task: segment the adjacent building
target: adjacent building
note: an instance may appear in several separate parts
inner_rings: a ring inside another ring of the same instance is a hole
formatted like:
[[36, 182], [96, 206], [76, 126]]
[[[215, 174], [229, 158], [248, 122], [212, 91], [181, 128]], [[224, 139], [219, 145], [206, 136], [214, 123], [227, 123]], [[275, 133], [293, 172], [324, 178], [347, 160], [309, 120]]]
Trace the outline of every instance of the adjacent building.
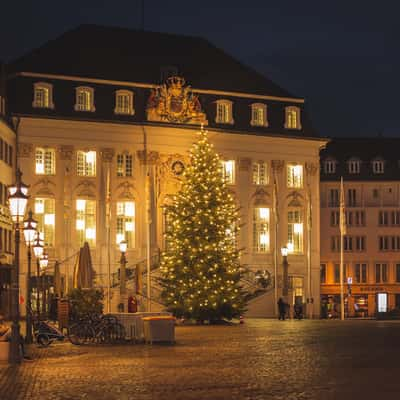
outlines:
[[339, 221], [340, 177], [344, 179], [344, 188], [347, 232], [344, 238], [345, 290], [345, 306], [349, 316], [374, 316], [377, 309], [379, 295], [382, 309], [386, 299], [388, 309], [400, 308], [400, 159], [397, 148], [400, 144], [400, 139], [376, 137], [363, 139], [359, 138], [333, 139], [321, 153], [321, 228], [321, 298], [332, 310], [333, 304], [340, 305], [340, 244]]
[[[277, 293], [282, 293], [282, 247], [288, 247], [290, 286], [288, 301], [308, 303], [309, 314], [319, 315], [320, 236], [319, 207], [319, 152], [327, 141], [318, 137], [309, 122], [302, 98], [294, 96], [268, 79], [233, 58], [204, 39], [199, 38], [115, 28], [85, 25], [69, 31], [8, 65], [7, 92], [10, 110], [20, 121], [18, 129], [18, 159], [31, 195], [29, 206], [38, 221], [52, 265], [58, 260], [64, 280], [64, 291], [70, 287], [77, 250], [88, 241], [97, 277], [96, 284], [107, 291], [110, 275], [118, 272], [120, 255], [118, 245], [124, 238], [128, 243], [128, 267], [146, 260], [148, 244], [153, 257], [165, 246], [163, 235], [168, 221], [162, 208], [179, 189], [190, 149], [202, 124], [209, 132], [209, 136], [222, 158], [221, 169], [240, 208], [243, 226], [237, 244], [244, 250], [240, 262], [254, 272], [261, 271], [270, 276], [270, 286], [264, 295], [253, 300], [249, 306], [250, 315], [273, 316]], [[111, 308], [115, 309], [120, 300], [117, 291], [113, 291]], [[22, 265], [21, 285], [24, 290], [26, 265]], [[276, 294], [272, 283], [277, 282]], [[150, 234], [146, 231], [150, 221]]]
[[11, 120], [6, 115], [6, 102], [5, 89], [4, 66], [0, 64], [0, 314], [5, 315], [7, 318], [10, 314], [11, 298], [11, 292], [10, 288], [11, 280], [11, 274], [13, 259], [13, 248], [12, 223], [7, 204], [7, 186], [14, 182], [15, 150], [15, 136], [14, 131], [11, 126]]

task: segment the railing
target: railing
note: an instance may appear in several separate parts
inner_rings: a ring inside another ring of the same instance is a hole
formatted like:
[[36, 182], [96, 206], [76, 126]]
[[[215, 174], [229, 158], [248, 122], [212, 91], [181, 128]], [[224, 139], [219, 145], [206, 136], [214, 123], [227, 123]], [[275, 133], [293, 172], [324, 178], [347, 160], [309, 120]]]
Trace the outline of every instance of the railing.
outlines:
[[[136, 271], [141, 270], [144, 277], [147, 273], [147, 258], [136, 263], [131, 267], [126, 268], [126, 281], [135, 280], [136, 276]], [[159, 267], [160, 257], [160, 252], [156, 252], [158, 253], [150, 257], [150, 270], [153, 271]], [[120, 270], [111, 274], [111, 287], [117, 287], [120, 283]]]

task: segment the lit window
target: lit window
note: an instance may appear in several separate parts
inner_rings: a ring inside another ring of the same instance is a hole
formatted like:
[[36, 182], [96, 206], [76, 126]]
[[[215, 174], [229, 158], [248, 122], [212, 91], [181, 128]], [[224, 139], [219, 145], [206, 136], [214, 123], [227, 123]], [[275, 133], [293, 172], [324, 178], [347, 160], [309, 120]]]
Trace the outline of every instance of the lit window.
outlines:
[[94, 151], [78, 151], [77, 154], [77, 175], [80, 176], [96, 176], [96, 152]]
[[38, 222], [38, 231], [42, 234], [44, 241], [44, 245], [50, 247], [54, 247], [55, 243], [55, 200], [51, 198], [35, 198], [34, 211], [35, 209], [35, 218]]
[[132, 155], [123, 153], [124, 154], [118, 154], [117, 157], [117, 176], [120, 177], [130, 177], [132, 176], [133, 168], [133, 157]]
[[95, 111], [94, 102], [94, 92], [93, 88], [87, 87], [77, 87], [76, 90], [76, 96], [75, 111], [86, 111], [93, 112]]
[[269, 208], [261, 207], [255, 207], [253, 214], [253, 251], [255, 252], [264, 253], [269, 251], [270, 239], [269, 227], [270, 219], [270, 212]]
[[34, 90], [33, 101], [32, 106], [36, 108], [54, 108], [54, 106], [52, 96], [52, 85], [47, 83], [41, 82], [39, 82], [34, 84]]
[[35, 161], [36, 159], [35, 170], [36, 174], [43, 175], [55, 175], [55, 150], [51, 148], [36, 148], [35, 153]]
[[283, 126], [287, 129], [301, 129], [300, 116], [300, 109], [297, 107], [291, 106], [285, 108], [285, 126]]
[[288, 164], [287, 169], [287, 187], [290, 188], [302, 188], [303, 184], [303, 166], [299, 164]]
[[257, 103], [251, 105], [251, 125], [254, 126], [268, 126], [267, 115], [267, 108], [265, 104]]
[[216, 117], [215, 122], [218, 123], [229, 124], [233, 124], [234, 122], [232, 114], [232, 102], [228, 100], [218, 100], [216, 103]]
[[384, 172], [384, 161], [382, 160], [375, 160], [372, 162], [373, 172], [375, 174], [383, 174]]
[[117, 223], [116, 244], [118, 245], [121, 241], [126, 240], [128, 244], [128, 248], [133, 248], [135, 243], [135, 203], [132, 201], [125, 201], [123, 202], [117, 202]]
[[115, 107], [114, 112], [117, 114], [129, 115], [133, 115], [134, 113], [133, 102], [133, 94], [131, 91], [123, 90], [118, 90], [117, 92], [116, 90]]
[[353, 159], [348, 161], [348, 170], [350, 174], [356, 174], [360, 173], [360, 164], [361, 164], [360, 160], [357, 160]]
[[76, 202], [76, 228], [80, 245], [82, 245], [86, 241], [92, 246], [94, 246], [96, 242], [96, 204], [95, 200], [77, 199]]
[[336, 171], [336, 161], [334, 160], [325, 160], [324, 163], [324, 173], [327, 174], [334, 174]]
[[288, 240], [287, 240], [289, 252], [298, 253], [303, 253], [303, 225], [302, 214], [300, 210], [293, 210], [288, 212]]
[[235, 180], [235, 161], [233, 160], [229, 160], [225, 161], [221, 161], [222, 170], [222, 174], [224, 179], [227, 184], [234, 184]]
[[258, 161], [258, 162], [253, 163], [253, 184], [260, 185], [264, 185], [268, 184], [268, 176], [267, 163], [262, 161]]

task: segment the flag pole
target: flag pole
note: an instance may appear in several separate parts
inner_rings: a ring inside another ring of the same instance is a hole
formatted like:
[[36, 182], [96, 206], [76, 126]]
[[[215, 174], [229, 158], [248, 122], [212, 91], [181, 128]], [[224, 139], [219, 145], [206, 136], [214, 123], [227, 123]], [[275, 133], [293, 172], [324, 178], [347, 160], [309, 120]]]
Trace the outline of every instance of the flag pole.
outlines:
[[344, 258], [344, 237], [346, 228], [345, 215], [345, 203], [344, 194], [343, 181], [343, 177], [341, 177], [340, 188], [340, 287], [341, 309], [341, 320], [343, 321], [345, 319], [344, 310], [345, 312], [344, 303], [344, 266], [343, 262]]

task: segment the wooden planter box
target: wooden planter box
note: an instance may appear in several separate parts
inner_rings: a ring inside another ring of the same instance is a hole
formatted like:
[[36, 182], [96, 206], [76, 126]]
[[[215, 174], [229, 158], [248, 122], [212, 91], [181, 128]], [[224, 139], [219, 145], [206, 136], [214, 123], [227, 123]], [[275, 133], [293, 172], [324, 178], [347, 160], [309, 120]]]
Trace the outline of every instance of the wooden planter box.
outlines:
[[160, 342], [164, 342], [175, 343], [175, 318], [170, 316], [160, 316], [156, 317], [146, 317], [142, 318], [143, 322], [144, 332], [144, 338], [146, 343]]

